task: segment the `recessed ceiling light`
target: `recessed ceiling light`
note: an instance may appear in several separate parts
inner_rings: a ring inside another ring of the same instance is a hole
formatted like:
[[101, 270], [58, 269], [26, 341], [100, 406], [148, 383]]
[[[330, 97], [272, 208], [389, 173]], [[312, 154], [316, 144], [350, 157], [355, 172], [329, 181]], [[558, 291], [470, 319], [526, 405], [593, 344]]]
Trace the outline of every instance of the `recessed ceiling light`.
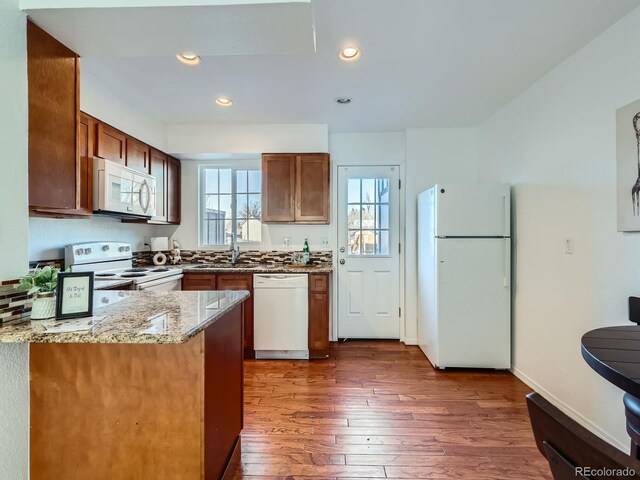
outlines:
[[180, 54], [176, 55], [176, 58], [182, 63], [188, 65], [196, 65], [200, 63], [200, 57], [197, 55], [191, 52], [187, 52]]
[[336, 103], [342, 105], [350, 104], [352, 102], [352, 98], [348, 97], [337, 97], [335, 100]]
[[357, 59], [360, 55], [360, 51], [358, 48], [354, 47], [350, 46], [352, 47], [346, 47], [340, 50], [339, 55], [339, 56], [342, 60], [349, 61]]
[[229, 107], [233, 105], [233, 101], [231, 99], [224, 97], [218, 97], [215, 99], [215, 103], [220, 106], [227, 107]]

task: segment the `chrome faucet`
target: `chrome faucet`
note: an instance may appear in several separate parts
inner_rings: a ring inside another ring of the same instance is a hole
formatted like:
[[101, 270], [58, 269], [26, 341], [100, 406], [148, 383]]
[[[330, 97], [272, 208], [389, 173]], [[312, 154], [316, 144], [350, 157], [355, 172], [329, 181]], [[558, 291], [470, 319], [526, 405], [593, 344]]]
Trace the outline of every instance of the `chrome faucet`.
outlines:
[[231, 257], [231, 262], [234, 266], [236, 264], [239, 254], [239, 246], [236, 244], [234, 238], [233, 240], [232, 238], [230, 247]]

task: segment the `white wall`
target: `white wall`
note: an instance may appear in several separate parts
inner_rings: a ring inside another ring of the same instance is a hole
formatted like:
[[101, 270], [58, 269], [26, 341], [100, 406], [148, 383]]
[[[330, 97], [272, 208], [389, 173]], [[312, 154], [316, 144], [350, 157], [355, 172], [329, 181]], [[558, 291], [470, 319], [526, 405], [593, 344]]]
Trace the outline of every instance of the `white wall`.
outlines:
[[[0, 178], [0, 202], [3, 206], [0, 236], [0, 279], [14, 278], [26, 270], [28, 263], [28, 251], [27, 126], [26, 18], [18, 9], [18, 0], [0, 0], [0, 83], [0, 135], [2, 174]], [[0, 477], [9, 480], [23, 480], [28, 477], [29, 425], [28, 354], [28, 346], [1, 344], [0, 349], [0, 443]]]
[[187, 158], [196, 158], [200, 154], [251, 154], [293, 152], [326, 152], [328, 148], [328, 126], [324, 124], [262, 124], [250, 125], [215, 124], [211, 125], [168, 125], [168, 152], [187, 156]]
[[420, 192], [436, 183], [455, 183], [474, 182], [478, 180], [477, 133], [476, 128], [429, 128], [421, 129], [415, 128], [406, 130], [406, 251], [406, 343], [417, 344], [417, 230], [417, 197]]
[[[539, 81], [487, 121], [480, 129], [480, 156], [484, 179], [513, 183], [515, 234], [514, 370], [533, 386], [574, 416], [623, 448], [628, 445], [620, 390], [600, 377], [586, 365], [580, 354], [580, 338], [587, 331], [600, 326], [627, 324], [626, 303], [628, 295], [638, 295], [640, 235], [616, 233], [616, 149], [615, 110], [640, 97], [640, 63], [637, 56], [636, 39], [640, 24], [640, 9], [636, 9]], [[563, 254], [565, 238], [575, 239], [574, 255]]]
[[47, 260], [64, 258], [64, 248], [65, 244], [98, 241], [113, 241], [130, 243], [135, 251], [144, 250], [145, 237], [156, 236], [162, 227], [134, 224], [124, 224], [117, 218], [96, 215], [88, 219], [58, 219], [33, 217], [29, 219], [29, 232], [30, 236], [29, 249], [29, 260]]
[[163, 151], [167, 151], [167, 125], [161, 121], [141, 110], [132, 106], [136, 104], [134, 96], [131, 103], [126, 99], [135, 94], [123, 91], [114, 91], [98, 77], [91, 72], [82, 70], [82, 58], [81, 61], [80, 90], [80, 104], [81, 110], [98, 119], [130, 135]]

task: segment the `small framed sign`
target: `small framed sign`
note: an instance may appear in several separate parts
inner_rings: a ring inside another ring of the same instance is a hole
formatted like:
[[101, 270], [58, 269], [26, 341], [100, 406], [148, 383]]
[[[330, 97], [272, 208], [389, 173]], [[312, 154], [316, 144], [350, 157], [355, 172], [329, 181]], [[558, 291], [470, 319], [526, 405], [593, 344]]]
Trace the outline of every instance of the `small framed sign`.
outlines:
[[67, 319], [91, 316], [93, 312], [94, 272], [59, 272], [58, 277], [56, 308], [56, 319]]

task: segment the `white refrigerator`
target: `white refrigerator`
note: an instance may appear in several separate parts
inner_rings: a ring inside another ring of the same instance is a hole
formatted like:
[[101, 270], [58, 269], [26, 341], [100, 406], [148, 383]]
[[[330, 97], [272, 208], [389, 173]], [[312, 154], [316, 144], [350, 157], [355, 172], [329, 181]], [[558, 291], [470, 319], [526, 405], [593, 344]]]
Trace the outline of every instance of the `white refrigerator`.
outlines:
[[435, 368], [457, 367], [507, 369], [511, 367], [511, 261], [510, 186], [505, 184], [439, 184], [419, 194], [418, 202], [418, 344]]

